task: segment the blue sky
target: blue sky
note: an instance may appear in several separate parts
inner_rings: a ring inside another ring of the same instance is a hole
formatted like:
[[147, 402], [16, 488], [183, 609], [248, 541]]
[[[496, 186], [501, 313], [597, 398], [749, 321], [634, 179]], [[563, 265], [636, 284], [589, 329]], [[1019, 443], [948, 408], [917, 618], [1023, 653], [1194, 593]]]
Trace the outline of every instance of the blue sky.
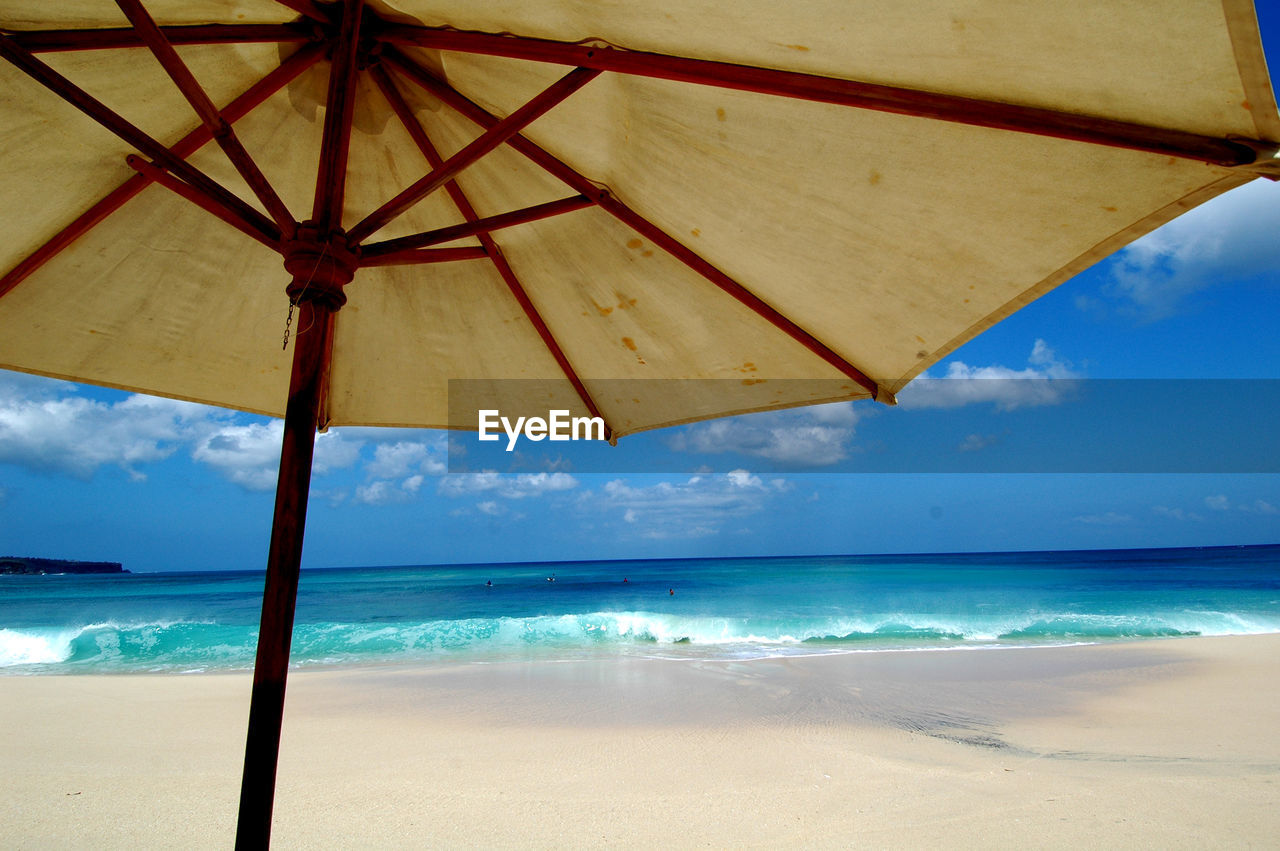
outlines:
[[[927, 382], [892, 410], [864, 402], [700, 424], [627, 438], [603, 466], [590, 451], [558, 444], [559, 467], [528, 454], [525, 474], [445, 474], [448, 443], [439, 431], [336, 429], [319, 439], [304, 559], [305, 567], [527, 560], [1218, 545], [1280, 542], [1280, 355], [1280, 185], [1259, 180], [1192, 212], [1062, 286], [973, 341], [928, 373], [934, 378], [1007, 378], [1003, 381]], [[0, 554], [118, 560], [134, 571], [256, 569], [265, 563], [280, 426], [263, 418], [0, 371]], [[1044, 435], [1065, 453], [1099, 410], [1110, 424], [1095, 450], [1074, 458], [1051, 448], [1027, 449], [1030, 434]], [[1272, 69], [1280, 67], [1280, 9], [1259, 8]], [[937, 449], [936, 456], [872, 469], [907, 439]], [[1119, 460], [1143, 453], [1139, 471], [1117, 472]]]

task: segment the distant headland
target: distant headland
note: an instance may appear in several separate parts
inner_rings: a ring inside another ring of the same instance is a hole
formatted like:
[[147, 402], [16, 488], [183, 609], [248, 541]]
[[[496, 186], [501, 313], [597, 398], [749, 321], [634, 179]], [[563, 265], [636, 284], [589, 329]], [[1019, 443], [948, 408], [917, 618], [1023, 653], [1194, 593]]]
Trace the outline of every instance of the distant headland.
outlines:
[[96, 562], [27, 557], [16, 557], [6, 556], [0, 558], [0, 575], [41, 575], [64, 574], [113, 574], [130, 573], [117, 562]]

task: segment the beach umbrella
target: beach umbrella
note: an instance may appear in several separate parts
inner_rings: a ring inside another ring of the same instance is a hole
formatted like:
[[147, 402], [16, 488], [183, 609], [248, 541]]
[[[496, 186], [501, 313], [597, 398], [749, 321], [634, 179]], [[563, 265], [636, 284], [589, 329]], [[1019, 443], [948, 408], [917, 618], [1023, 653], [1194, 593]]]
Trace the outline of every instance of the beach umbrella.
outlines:
[[283, 417], [285, 428], [253, 692], [238, 837], [242, 846], [266, 845], [314, 436], [329, 425], [448, 427], [450, 379], [498, 380], [484, 395], [495, 409], [558, 408], [603, 419], [610, 436], [734, 413], [866, 397], [890, 404], [906, 382], [997, 321], [1180, 212], [1259, 176], [1275, 176], [1280, 127], [1250, 0], [939, 2], [935, 0], [799, 0], [795, 2], [346, 0], [0, 0], [0, 367]]

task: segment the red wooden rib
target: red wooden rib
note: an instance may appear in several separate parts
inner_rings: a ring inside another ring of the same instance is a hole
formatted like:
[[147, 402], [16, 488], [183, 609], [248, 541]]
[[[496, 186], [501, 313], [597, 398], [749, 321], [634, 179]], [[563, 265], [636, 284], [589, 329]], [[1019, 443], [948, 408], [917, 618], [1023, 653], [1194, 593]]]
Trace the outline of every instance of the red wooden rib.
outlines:
[[129, 165], [150, 180], [167, 188], [265, 245], [273, 250], [279, 250], [279, 243], [281, 235], [279, 231], [263, 232], [231, 210], [222, 205], [216, 200], [180, 180], [137, 155], [130, 155], [125, 158]]
[[340, 31], [333, 49], [319, 167], [313, 205], [312, 220], [320, 225], [322, 232], [333, 232], [341, 228], [350, 135], [355, 102], [357, 65], [356, 52], [358, 47], [363, 0], [345, 0]]
[[484, 247], [478, 246], [469, 247], [422, 249], [405, 251], [373, 257], [361, 256], [360, 267], [400, 265], [428, 264], [489, 258], [489, 254]]
[[[873, 397], [892, 403], [892, 396], [880, 388], [875, 381], [787, 317], [752, 293], [736, 281], [594, 183], [523, 136], [517, 135], [507, 141], [510, 145], [575, 190], [596, 198], [601, 207], [768, 321], [810, 351], [872, 393]], [[470, 120], [482, 126], [488, 126], [498, 119], [453, 89], [437, 80], [425, 69], [398, 50], [390, 49], [384, 57], [406, 73], [413, 81]]]
[[[170, 44], [283, 43], [314, 40], [315, 35], [311, 27], [291, 23], [277, 24], [165, 26], [160, 28]], [[131, 28], [115, 29], [19, 31], [10, 33], [10, 37], [32, 53], [57, 52], [140, 47], [147, 46], [137, 31]]]
[[[77, 239], [126, 203], [152, 182], [149, 178], [137, 173], [103, 198], [38, 249], [0, 278], [0, 298]], [[227, 121], [236, 122], [320, 59], [324, 52], [320, 45], [308, 45], [285, 60], [280, 65], [227, 105], [222, 114]], [[201, 125], [178, 142], [171, 150], [178, 157], [188, 157], [211, 139], [208, 128]]]
[[[444, 161], [427, 135], [385, 67], [380, 64], [372, 69], [373, 78], [395, 113], [432, 169], [438, 169]], [[477, 222], [480, 217], [455, 179], [445, 183], [445, 189], [454, 204], [467, 222]]]
[[540, 220], [575, 211], [595, 205], [595, 201], [582, 195], [578, 195], [505, 213], [431, 231], [366, 245], [361, 249], [364, 257], [374, 257], [399, 253], [407, 250], [445, 243], [461, 238], [473, 236]]
[[756, 92], [1053, 137], [1197, 160], [1226, 167], [1254, 163], [1257, 154], [1250, 146], [1215, 137], [1045, 109], [794, 72], [621, 49], [610, 46], [590, 46], [514, 36], [402, 26], [392, 26], [381, 34], [385, 42], [593, 68], [607, 71]]
[[[493, 262], [500, 276], [566, 377], [590, 414], [605, 423], [605, 439], [614, 443], [613, 430], [570, 362], [493, 238], [488, 232], [478, 234], [484, 250]], [[380, 65], [373, 69], [374, 79], [401, 121], [432, 168], [438, 168], [443, 164], [443, 160], [409, 107], [385, 68]], [[445, 185], [446, 190], [467, 222], [479, 222], [479, 217], [469, 200], [456, 181], [450, 180]]]
[[879, 399], [885, 395], [876, 382], [816, 338], [796, 323], [655, 225], [612, 196], [607, 194], [600, 201], [601, 207], [694, 271], [714, 284], [832, 366], [871, 392], [874, 398]]
[[599, 75], [599, 70], [578, 68], [570, 72], [504, 119], [497, 120], [479, 137], [456, 154], [365, 218], [351, 230], [349, 236], [353, 242], [358, 242], [375, 232], [423, 198], [445, 184], [465, 168], [494, 149]]
[[147, 12], [139, 0], [116, 0], [117, 4], [139, 33], [148, 47], [188, 101], [241, 176], [271, 216], [282, 233], [287, 236], [291, 234], [296, 223], [286, 206], [194, 76]]
[[171, 152], [164, 146], [120, 116], [7, 37], [0, 35], [0, 55], [21, 70], [123, 140], [187, 182], [236, 212], [265, 232], [269, 232], [276, 227], [270, 220], [199, 170]]

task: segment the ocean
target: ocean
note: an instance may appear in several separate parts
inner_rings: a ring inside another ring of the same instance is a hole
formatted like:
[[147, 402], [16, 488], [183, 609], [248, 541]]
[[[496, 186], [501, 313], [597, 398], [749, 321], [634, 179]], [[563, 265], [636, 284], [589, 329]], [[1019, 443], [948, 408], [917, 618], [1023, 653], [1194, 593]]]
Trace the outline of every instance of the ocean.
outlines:
[[[893, 650], [995, 649], [1181, 636], [1280, 633], [1280, 546], [933, 555], [696, 559], [315, 569], [302, 572], [292, 653], [294, 667], [479, 663], [639, 656], [674, 659], [733, 659]], [[0, 674], [155, 672], [197, 673], [252, 669], [263, 580], [261, 571], [88, 575], [0, 576]]]

